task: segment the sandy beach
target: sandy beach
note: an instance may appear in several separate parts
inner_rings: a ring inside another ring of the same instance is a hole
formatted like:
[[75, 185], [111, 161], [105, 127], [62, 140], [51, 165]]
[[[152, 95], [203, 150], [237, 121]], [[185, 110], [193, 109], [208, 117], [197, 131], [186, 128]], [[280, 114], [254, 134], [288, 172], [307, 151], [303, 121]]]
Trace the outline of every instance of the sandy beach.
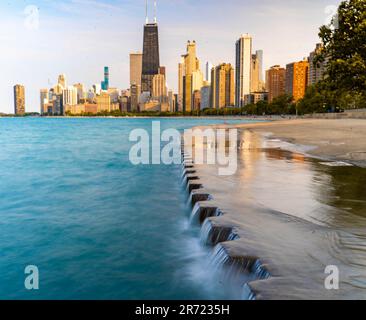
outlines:
[[298, 119], [300, 120], [278, 121], [241, 125], [235, 126], [259, 133], [269, 133], [273, 135], [272, 137], [277, 138], [295, 144], [308, 146], [314, 148], [308, 148], [307, 154], [315, 157], [324, 158], [330, 160], [347, 161], [359, 166], [366, 167], [366, 120], [360, 119], [339, 119], [335, 120], [323, 119]]

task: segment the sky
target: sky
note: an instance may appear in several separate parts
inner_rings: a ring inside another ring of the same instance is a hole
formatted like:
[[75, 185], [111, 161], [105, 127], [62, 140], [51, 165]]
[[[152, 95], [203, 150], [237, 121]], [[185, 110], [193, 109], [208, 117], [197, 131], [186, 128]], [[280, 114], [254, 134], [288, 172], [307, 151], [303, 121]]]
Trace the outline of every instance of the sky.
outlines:
[[[41, 88], [49, 88], [56, 84], [59, 74], [66, 74], [68, 84], [83, 83], [88, 87], [103, 80], [103, 66], [110, 66], [110, 86], [122, 89], [129, 88], [129, 56], [131, 52], [142, 51], [143, 27], [145, 20], [145, 0], [3, 0], [0, 4], [0, 112], [14, 113], [13, 86], [18, 83], [26, 87], [26, 112], [39, 111], [39, 92]], [[203, 69], [207, 60], [216, 65], [223, 62], [235, 64], [235, 43], [242, 33], [250, 33], [253, 38], [253, 50], [264, 50], [264, 69], [277, 64], [284, 66], [288, 63], [301, 60], [309, 55], [319, 41], [318, 32], [320, 26], [329, 22], [341, 0], [163, 0], [158, 0], [158, 16], [161, 65], [167, 67], [167, 82], [169, 89], [177, 90], [177, 67], [181, 55], [185, 53], [187, 40], [195, 40], [197, 44], [197, 54]], [[153, 8], [151, 0], [150, 9], [150, 21], [153, 17]]]

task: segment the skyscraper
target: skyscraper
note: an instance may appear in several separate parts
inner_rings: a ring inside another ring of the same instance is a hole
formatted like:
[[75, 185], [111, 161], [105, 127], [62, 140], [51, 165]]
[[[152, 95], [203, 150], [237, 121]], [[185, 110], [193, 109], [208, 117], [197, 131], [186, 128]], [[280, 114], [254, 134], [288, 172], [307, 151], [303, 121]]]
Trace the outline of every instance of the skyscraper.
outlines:
[[245, 96], [250, 94], [251, 88], [251, 83], [252, 61], [252, 37], [248, 34], [243, 34], [240, 38], [236, 43], [236, 91], [235, 103], [237, 107], [244, 106]]
[[[142, 92], [148, 92], [152, 93], [152, 82], [154, 75], [159, 74], [160, 61], [159, 50], [159, 45], [158, 26], [156, 16], [154, 18], [154, 22], [149, 24], [147, 12], [146, 13], [146, 23], [144, 26], [143, 49], [142, 66], [142, 76], [141, 80]], [[156, 9], [156, 0], [154, 3]]]
[[47, 112], [44, 107], [49, 101], [49, 90], [47, 89], [41, 89], [40, 92], [40, 113], [43, 114]]
[[80, 83], [76, 83], [78, 84], [74, 84], [74, 86], [77, 90], [77, 97], [78, 103], [80, 103], [84, 100], [86, 99], [86, 92], [84, 88], [84, 85]]
[[264, 87], [263, 74], [263, 51], [261, 50], [257, 50], [255, 54], [252, 55], [252, 61], [251, 66], [252, 64], [251, 77], [251, 93], [255, 92], [259, 92], [263, 91]]
[[104, 67], [104, 81], [101, 82], [101, 86], [102, 90], [103, 90], [107, 91], [109, 88], [109, 67], [105, 66], [107, 67]]
[[[201, 109], [207, 109], [212, 107], [210, 103], [211, 90], [211, 86], [206, 80], [206, 84], [205, 82], [204, 85], [201, 89]], [[211, 79], [211, 76], [210, 77]]]
[[183, 104], [184, 86], [184, 68], [185, 70], [184, 61], [184, 57], [181, 57], [181, 61], [178, 65], [178, 102], [177, 100], [178, 107], [178, 111], [183, 111]]
[[193, 107], [193, 94], [196, 90], [200, 90], [203, 84], [203, 75], [200, 69], [200, 62], [196, 55], [196, 42], [188, 41], [187, 46], [187, 53], [182, 56], [184, 61], [183, 66], [183, 110], [187, 112], [192, 111]]
[[64, 105], [73, 106], [78, 104], [78, 93], [77, 88], [73, 86], [69, 86], [68, 88], [64, 89], [63, 94], [63, 101]]
[[25, 87], [22, 85], [17, 84], [17, 85], [14, 86], [14, 113], [17, 115], [24, 115], [25, 113]]
[[205, 71], [205, 81], [210, 82], [211, 82], [211, 71], [213, 67], [213, 64], [209, 62], [206, 62]]
[[285, 88], [286, 80], [285, 82], [286, 76], [286, 69], [280, 67], [279, 65], [276, 65], [267, 70], [266, 75], [266, 88], [268, 92], [268, 101], [271, 103], [273, 100], [275, 98], [282, 95], [286, 92]]
[[64, 115], [63, 100], [63, 95], [56, 94], [54, 93], [52, 97], [52, 102], [51, 100], [52, 106], [52, 110], [54, 115]]
[[256, 56], [258, 64], [259, 72], [259, 81], [263, 89], [265, 86], [264, 70], [263, 67], [263, 50], [257, 50], [256, 52]]
[[219, 109], [225, 107], [234, 106], [235, 102], [235, 90], [234, 79], [235, 77], [234, 68], [229, 64], [224, 63], [219, 65], [212, 70], [212, 74], [211, 78], [212, 82], [212, 89], [211, 93], [213, 97], [213, 108]]
[[199, 90], [195, 90], [193, 93], [193, 103], [192, 110], [197, 111], [201, 109], [201, 91]]
[[133, 84], [132, 84], [130, 88], [131, 96], [131, 110], [132, 112], [136, 112], [139, 111], [139, 100], [141, 92], [141, 85]]
[[286, 93], [293, 97], [294, 101], [296, 102], [303, 98], [305, 94], [306, 89], [308, 85], [308, 77], [309, 63], [306, 59], [302, 61], [293, 63], [286, 65]]
[[319, 81], [323, 80], [324, 76], [324, 75], [328, 61], [328, 59], [325, 59], [325, 61], [315, 63], [315, 59], [317, 55], [321, 53], [323, 49], [323, 45], [320, 43], [318, 43], [314, 51], [310, 53], [309, 58], [309, 81], [308, 85], [313, 85], [319, 82]]
[[143, 56], [142, 53], [131, 53], [130, 56], [130, 86], [135, 85], [141, 86], [142, 70], [142, 60]]

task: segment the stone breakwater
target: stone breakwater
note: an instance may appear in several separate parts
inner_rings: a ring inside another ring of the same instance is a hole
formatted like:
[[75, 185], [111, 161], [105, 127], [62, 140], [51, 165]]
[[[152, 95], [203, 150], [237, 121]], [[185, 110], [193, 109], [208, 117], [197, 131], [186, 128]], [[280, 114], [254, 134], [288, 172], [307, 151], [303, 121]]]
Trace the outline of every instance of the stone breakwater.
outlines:
[[[341, 208], [332, 208], [329, 204], [312, 197], [317, 196], [322, 192], [308, 193], [308, 188], [329, 188], [328, 184], [329, 178], [326, 172], [313, 172], [312, 165], [302, 156], [281, 150], [273, 146], [261, 147], [258, 136], [246, 133], [242, 137], [249, 148], [238, 153], [238, 173], [229, 177], [218, 176], [215, 165], [196, 164], [192, 155], [186, 151], [182, 143], [182, 175], [192, 210], [190, 220], [194, 223], [201, 225], [201, 239], [203, 244], [212, 248], [213, 263], [231, 275], [244, 274], [248, 277], [240, 283], [241, 298], [248, 300], [275, 299], [287, 300], [294, 299], [366, 299], [366, 243], [364, 233], [366, 225], [364, 218], [352, 216]], [[340, 290], [330, 290], [325, 287], [326, 267], [336, 265], [340, 271]], [[296, 215], [295, 208], [299, 211], [299, 202], [304, 208], [304, 214], [308, 211], [314, 215], [329, 212], [329, 222], [337, 224], [316, 223]], [[273, 196], [274, 192], [279, 196], [283, 196], [290, 205], [281, 207]], [[303, 189], [299, 187], [304, 178]], [[287, 207], [284, 211], [276, 208]], [[292, 192], [295, 186], [297, 193]]]
[[[270, 278], [270, 273], [264, 265], [260, 261], [259, 257], [243, 255], [233, 252], [225, 246], [225, 242], [237, 240], [240, 237], [235, 233], [235, 228], [218, 223], [210, 219], [212, 217], [218, 217], [224, 214], [220, 209], [217, 203], [213, 201], [212, 197], [205, 189], [195, 169], [193, 160], [191, 155], [185, 153], [184, 146], [182, 142], [182, 178], [186, 185], [186, 190], [189, 195], [188, 203], [192, 207], [192, 211], [190, 219], [192, 223], [198, 223], [202, 226], [201, 235], [201, 241], [203, 244], [214, 248], [213, 256], [215, 266], [229, 267], [230, 272], [239, 273], [241, 272], [253, 274], [257, 280], [266, 279]], [[247, 284], [243, 284], [242, 289], [242, 298], [246, 300], [256, 300], [256, 294]]]

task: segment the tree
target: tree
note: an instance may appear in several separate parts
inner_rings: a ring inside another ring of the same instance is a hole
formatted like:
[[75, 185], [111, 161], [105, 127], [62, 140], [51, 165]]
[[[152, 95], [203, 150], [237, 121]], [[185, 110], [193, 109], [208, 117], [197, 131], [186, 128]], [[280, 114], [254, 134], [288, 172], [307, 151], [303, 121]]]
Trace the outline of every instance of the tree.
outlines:
[[328, 94], [326, 90], [322, 90], [322, 86], [320, 82], [307, 88], [304, 98], [297, 103], [297, 109], [299, 114], [314, 113], [321, 113], [326, 112], [331, 109], [332, 106], [329, 103], [329, 99]]
[[294, 105], [292, 96], [285, 94], [284, 94], [273, 99], [269, 106], [270, 115], [271, 114], [278, 114], [276, 115], [283, 114], [292, 114], [296, 113], [296, 110]]
[[338, 13], [331, 25], [321, 26], [319, 35], [324, 45], [324, 49], [317, 59], [320, 61], [328, 60], [326, 76], [322, 90], [333, 91], [333, 96], [337, 97], [336, 101], [331, 101], [339, 106], [339, 101], [347, 104], [342, 106], [346, 108], [365, 106], [366, 96], [366, 0], [348, 0], [341, 3], [338, 9]]

